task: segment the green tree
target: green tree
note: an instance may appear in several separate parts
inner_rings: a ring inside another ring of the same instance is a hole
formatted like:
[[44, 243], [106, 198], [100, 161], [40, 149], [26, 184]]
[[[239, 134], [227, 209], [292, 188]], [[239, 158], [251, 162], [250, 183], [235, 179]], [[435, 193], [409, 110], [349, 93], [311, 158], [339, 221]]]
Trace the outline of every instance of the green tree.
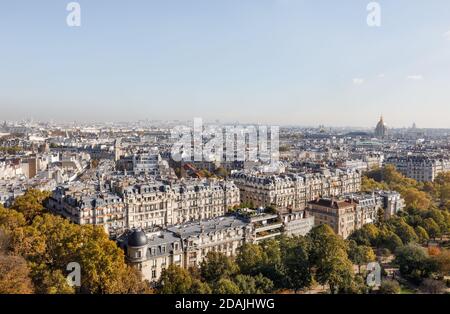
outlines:
[[237, 284], [236, 284], [231, 280], [226, 278], [222, 278], [218, 280], [218, 281], [215, 285], [214, 293], [219, 294], [240, 294], [241, 292]]
[[355, 241], [351, 240], [349, 241], [348, 250], [348, 256], [352, 262], [358, 266], [358, 271], [360, 274], [361, 270], [361, 265], [365, 265], [369, 263], [370, 262], [375, 261], [376, 257], [376, 256], [371, 247], [363, 245], [357, 245]]
[[244, 275], [240, 274], [235, 277], [234, 282], [238, 287], [241, 293], [246, 294], [260, 294], [267, 293], [272, 291], [274, 286], [272, 281], [261, 274], [254, 276]]
[[212, 293], [212, 289], [211, 288], [206, 282], [202, 282], [201, 280], [197, 279], [193, 279], [192, 282], [191, 286], [189, 290], [189, 294], [210, 294]]
[[421, 282], [424, 278], [428, 278], [436, 269], [435, 263], [429, 258], [427, 254], [422, 247], [414, 244], [411, 244], [398, 248], [395, 254], [396, 254], [395, 262], [399, 265], [399, 269], [402, 275], [406, 278], [411, 280], [416, 283]]
[[331, 293], [341, 292], [344, 291], [352, 286], [353, 276], [353, 266], [347, 255], [345, 242], [338, 236], [334, 232], [328, 225], [320, 225], [313, 228], [308, 234], [307, 238], [310, 242], [310, 247], [309, 256], [311, 265], [315, 268], [315, 277], [318, 282], [323, 285], [328, 284], [330, 288]]
[[218, 252], [208, 252], [206, 258], [201, 262], [200, 267], [201, 277], [209, 283], [213, 283], [218, 282], [222, 278], [231, 278], [239, 272], [239, 268], [235, 262], [222, 253]]
[[367, 245], [365, 246], [375, 245], [377, 241], [380, 234], [380, 230], [373, 224], [365, 224], [361, 228], [356, 230], [350, 235], [349, 239], [353, 240], [359, 245]]
[[429, 240], [429, 236], [426, 230], [422, 227], [421, 226], [417, 226], [415, 229], [415, 231], [419, 239], [420, 243], [425, 243]]
[[395, 232], [400, 238], [404, 244], [407, 244], [413, 242], [417, 242], [418, 238], [414, 231], [412, 227], [405, 223], [403, 219], [400, 219], [394, 223], [395, 228]]
[[192, 279], [190, 275], [187, 270], [180, 267], [176, 265], [172, 264], [168, 268], [163, 270], [160, 278], [157, 284], [157, 292], [161, 294], [186, 294], [191, 292], [192, 283]]
[[401, 290], [400, 286], [398, 282], [394, 280], [384, 280], [381, 284], [381, 286], [379, 292], [382, 294], [399, 294]]
[[434, 239], [440, 236], [441, 236], [441, 230], [438, 224], [435, 222], [433, 218], [427, 218], [423, 220], [423, 222], [422, 227], [426, 230], [429, 236]]
[[247, 274], [252, 275], [259, 273], [263, 265], [267, 258], [261, 246], [256, 244], [246, 243], [240, 247], [236, 258], [236, 262], [240, 269], [243, 274]]
[[305, 239], [301, 237], [292, 238], [289, 244], [285, 249], [282, 262], [284, 267], [286, 279], [289, 288], [293, 289], [297, 293], [298, 290], [310, 286], [312, 282], [312, 278], [309, 260], [309, 256], [308, 251], [309, 247], [308, 243]]

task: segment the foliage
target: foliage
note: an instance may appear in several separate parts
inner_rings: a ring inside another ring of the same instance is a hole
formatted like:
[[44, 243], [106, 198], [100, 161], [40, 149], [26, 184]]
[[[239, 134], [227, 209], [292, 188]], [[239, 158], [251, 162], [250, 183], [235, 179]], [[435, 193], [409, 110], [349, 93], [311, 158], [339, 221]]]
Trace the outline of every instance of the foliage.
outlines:
[[381, 286], [379, 292], [382, 294], [399, 294], [401, 290], [401, 288], [397, 280], [384, 280], [383, 282], [382, 280]]
[[200, 269], [201, 277], [208, 282], [216, 283], [223, 278], [231, 278], [239, 272], [239, 268], [235, 262], [222, 253], [218, 252], [208, 252], [207, 257], [201, 262]]
[[338, 236], [334, 232], [328, 225], [319, 225], [312, 229], [307, 236], [310, 242], [309, 255], [311, 265], [315, 270], [315, 277], [318, 282], [323, 285], [328, 284], [330, 288], [331, 293], [342, 292], [351, 287], [353, 278], [353, 268], [352, 264], [348, 258], [346, 249], [347, 249], [345, 242]]
[[408, 279], [416, 283], [420, 283], [424, 278], [428, 278], [436, 269], [436, 264], [429, 257], [424, 249], [414, 244], [410, 244], [397, 249], [395, 261], [399, 266], [400, 271], [403, 276]]
[[231, 280], [226, 278], [221, 278], [216, 284], [215, 286], [214, 293], [219, 294], [237, 294], [241, 293], [241, 290], [240, 290], [238, 285]]
[[30, 189], [23, 195], [16, 197], [11, 207], [13, 209], [23, 214], [26, 220], [30, 222], [37, 216], [47, 211], [46, 210], [44, 204], [46, 200], [50, 195], [50, 193], [45, 191], [45, 192], [33, 189]]
[[185, 294], [189, 293], [193, 283], [192, 278], [187, 270], [180, 267], [176, 265], [172, 264], [167, 269], [163, 270], [157, 286], [158, 287], [157, 291], [161, 294]]
[[[5, 248], [11, 255], [24, 257], [29, 268], [35, 292], [40, 293], [72, 293], [76, 291], [66, 283], [66, 268], [69, 263], [76, 262], [81, 265], [81, 286], [77, 291], [87, 293], [139, 293], [148, 292], [147, 284], [142, 281], [140, 273], [126, 265], [123, 251], [117, 246], [115, 242], [110, 240], [102, 228], [89, 225], [82, 226], [73, 224], [64, 218], [45, 213], [42, 209], [47, 194], [38, 191], [32, 190], [16, 201], [11, 209], [0, 208], [0, 229], [8, 238], [8, 244]], [[29, 211], [26, 206], [33, 207]]]
[[30, 271], [25, 260], [19, 256], [7, 256], [0, 252], [0, 294], [28, 294], [33, 293], [33, 287], [32, 282], [30, 278]]

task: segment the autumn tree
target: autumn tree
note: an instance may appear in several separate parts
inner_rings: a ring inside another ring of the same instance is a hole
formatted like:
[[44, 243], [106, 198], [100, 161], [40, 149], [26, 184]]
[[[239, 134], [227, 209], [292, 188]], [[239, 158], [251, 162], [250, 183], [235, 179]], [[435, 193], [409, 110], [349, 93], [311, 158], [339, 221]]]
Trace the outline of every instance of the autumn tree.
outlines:
[[46, 211], [44, 204], [50, 195], [50, 192], [33, 189], [29, 189], [24, 193], [26, 194], [16, 197], [11, 207], [12, 209], [22, 213], [27, 221], [32, 221], [36, 216], [40, 215]]
[[22, 257], [18, 256], [7, 256], [0, 252], [0, 294], [28, 294], [33, 293], [33, 287], [32, 282], [30, 278], [30, 271], [26, 262]]
[[307, 238], [310, 243], [309, 256], [311, 265], [315, 270], [315, 277], [318, 282], [323, 285], [328, 284], [332, 293], [343, 291], [350, 287], [352, 285], [353, 275], [353, 266], [348, 258], [344, 241], [338, 236], [334, 232], [328, 225], [323, 224], [313, 228], [308, 234]]
[[375, 261], [376, 257], [376, 256], [371, 247], [369, 246], [361, 245], [357, 245], [355, 241], [351, 240], [350, 239], [348, 246], [348, 256], [352, 262], [358, 266], [358, 272], [361, 273], [361, 266], [364, 265], [368, 264], [370, 262]]

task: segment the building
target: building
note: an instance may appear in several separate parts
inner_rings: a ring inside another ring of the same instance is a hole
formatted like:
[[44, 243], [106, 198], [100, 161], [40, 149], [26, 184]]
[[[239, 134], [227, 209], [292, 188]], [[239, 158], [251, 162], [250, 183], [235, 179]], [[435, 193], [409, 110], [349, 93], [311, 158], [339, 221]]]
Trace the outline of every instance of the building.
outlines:
[[[118, 237], [117, 241], [120, 247], [124, 249], [127, 261], [133, 266], [141, 270], [144, 278], [152, 282], [157, 281], [161, 275], [162, 271], [172, 264], [177, 265], [186, 269], [199, 266], [209, 252], [220, 252], [228, 256], [236, 256], [240, 247], [245, 243], [255, 243], [284, 234], [291, 235], [306, 234], [312, 227], [312, 217], [308, 218], [301, 228], [296, 228], [291, 222], [304, 220], [304, 216], [291, 214], [287, 217], [285, 214], [261, 209], [240, 209], [235, 214], [171, 226], [163, 229], [136, 229], [128, 230]], [[308, 230], [304, 229], [306, 225], [310, 226]]]
[[361, 173], [356, 170], [351, 170], [343, 171], [339, 169], [332, 171], [326, 169], [321, 172], [302, 174], [296, 174], [266, 175], [258, 173], [235, 172], [230, 176], [240, 191], [241, 202], [252, 205], [256, 207], [267, 207], [273, 205], [277, 207], [298, 210], [305, 209], [308, 202], [319, 197], [327, 197], [340, 195], [360, 191], [361, 185]]
[[127, 206], [123, 199], [117, 195], [103, 192], [92, 192], [85, 191], [75, 192], [71, 192], [62, 187], [58, 187], [54, 191], [48, 201], [47, 208], [77, 224], [82, 225], [89, 224], [101, 226], [111, 235], [122, 233], [127, 228]]
[[396, 214], [404, 208], [404, 200], [398, 192], [392, 191], [375, 191], [372, 193], [353, 193], [344, 195], [341, 199], [331, 198], [319, 198], [308, 203], [308, 208], [307, 212], [314, 217], [314, 225], [327, 224], [331, 226], [336, 234], [346, 238], [354, 231], [369, 223], [376, 223], [382, 215], [386, 219], [391, 217]]
[[385, 123], [384, 124], [383, 116], [381, 116], [379, 121], [376, 126], [374, 136], [380, 139], [384, 139], [387, 137], [388, 133], [388, 129]]
[[225, 215], [231, 208], [239, 205], [239, 190], [233, 183], [222, 181], [193, 181], [175, 184], [168, 184], [161, 182], [155, 182], [151, 184], [140, 184], [117, 187], [114, 191], [82, 190], [72, 190], [60, 187], [55, 190], [47, 205], [50, 210], [65, 217], [78, 224], [86, 224], [103, 225], [108, 232], [112, 235], [122, 231], [127, 228], [148, 228], [158, 226], [167, 226], [216, 217]]
[[184, 268], [195, 267], [199, 265], [210, 251], [221, 252], [228, 256], [235, 256], [239, 247], [243, 244], [246, 238], [247, 227], [247, 223], [240, 219], [234, 216], [228, 216], [224, 217], [218, 217], [203, 221], [193, 222], [174, 226], [164, 230], [144, 232], [142, 229], [135, 230], [131, 230], [119, 237], [118, 241], [120, 246], [125, 250], [127, 261], [132, 265], [141, 270], [144, 278], [152, 282], [158, 280], [161, 275], [162, 271], [170, 265], [174, 264]]
[[314, 217], [315, 225], [327, 224], [333, 229], [335, 233], [341, 236], [345, 239], [357, 228], [357, 218], [356, 207], [353, 202], [345, 200], [339, 200], [332, 198], [327, 199], [323, 198], [319, 198], [308, 203], [308, 212]]
[[435, 180], [439, 173], [444, 172], [450, 171], [450, 159], [441, 157], [437, 157], [418, 155], [409, 155], [400, 157], [396, 156], [392, 156], [386, 159], [385, 163], [394, 165], [398, 171], [407, 177], [423, 182], [431, 182]]

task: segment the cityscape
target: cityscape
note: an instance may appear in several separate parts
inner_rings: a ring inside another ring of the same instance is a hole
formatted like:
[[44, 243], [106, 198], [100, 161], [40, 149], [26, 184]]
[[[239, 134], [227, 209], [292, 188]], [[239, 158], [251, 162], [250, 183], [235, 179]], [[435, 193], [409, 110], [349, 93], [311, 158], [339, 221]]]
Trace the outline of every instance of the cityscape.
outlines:
[[51, 1], [27, 5], [21, 0], [0, 5], [0, 36], [4, 39], [0, 58], [0, 164], [0, 295], [23, 294], [56, 295], [140, 294], [151, 299], [156, 295], [171, 295], [175, 298], [158, 300], [170, 309], [207, 311], [219, 306], [213, 295], [230, 295], [219, 308], [247, 310], [276, 309], [287, 305], [278, 297], [320, 295], [450, 294], [450, 96], [448, 92], [450, 40], [449, 3], [437, 0], [409, 5], [402, 16], [406, 1], [356, 1], [352, 4], [289, 0], [257, 1], [137, 1], [133, 5], [114, 0], [107, 10], [100, 2], [74, 1], [56, 5]]

